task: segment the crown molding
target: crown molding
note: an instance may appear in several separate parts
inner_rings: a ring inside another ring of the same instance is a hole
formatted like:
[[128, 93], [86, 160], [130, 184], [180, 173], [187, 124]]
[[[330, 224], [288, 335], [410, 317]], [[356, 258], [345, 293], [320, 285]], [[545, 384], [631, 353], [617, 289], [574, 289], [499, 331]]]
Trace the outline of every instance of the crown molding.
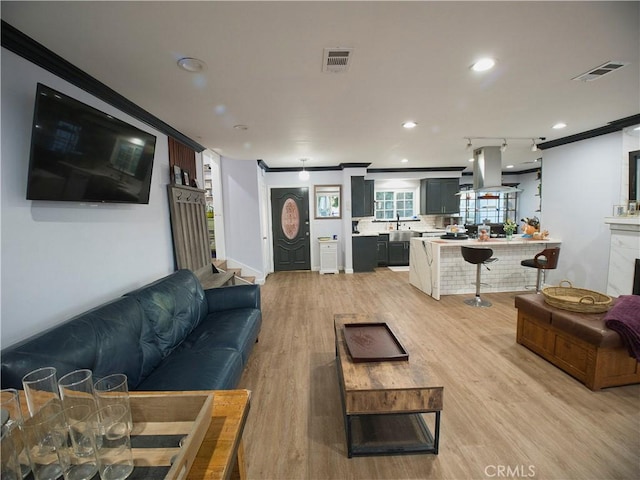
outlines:
[[1, 46], [25, 59], [83, 90], [129, 115], [139, 120], [182, 143], [197, 152], [202, 152], [206, 148], [196, 142], [129, 100], [95, 78], [77, 67], [18, 30], [3, 20], [1, 20]]

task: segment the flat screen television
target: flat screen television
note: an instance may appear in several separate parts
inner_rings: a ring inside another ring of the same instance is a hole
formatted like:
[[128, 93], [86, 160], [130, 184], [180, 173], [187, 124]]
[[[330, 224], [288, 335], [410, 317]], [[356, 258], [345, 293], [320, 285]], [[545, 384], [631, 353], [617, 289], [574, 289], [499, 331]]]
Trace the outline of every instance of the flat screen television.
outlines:
[[32, 132], [27, 191], [27, 200], [73, 201], [94, 203], [99, 202], [149, 204], [149, 198], [156, 137], [42, 84], [38, 84], [37, 88]]

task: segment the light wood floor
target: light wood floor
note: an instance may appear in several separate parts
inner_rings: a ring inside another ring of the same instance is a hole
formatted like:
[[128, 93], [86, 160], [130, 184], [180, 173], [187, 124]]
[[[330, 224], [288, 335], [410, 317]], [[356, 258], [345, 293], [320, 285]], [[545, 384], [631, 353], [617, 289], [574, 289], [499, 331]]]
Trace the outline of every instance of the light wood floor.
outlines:
[[[640, 479], [640, 385], [612, 388], [594, 392], [515, 342], [516, 315], [513, 293], [487, 294], [494, 307], [486, 309], [471, 308], [462, 302], [468, 296], [446, 296], [438, 302], [409, 285], [407, 272], [393, 272], [383, 267], [374, 273], [325, 275], [309, 272], [272, 273], [262, 287], [263, 327], [240, 386], [253, 391], [251, 409], [244, 435], [247, 472], [250, 479], [479, 479], [520, 478], [553, 479]], [[351, 312], [391, 312], [402, 324], [401, 332], [395, 332], [408, 350], [427, 360], [425, 365], [445, 387], [439, 454], [347, 458], [335, 362], [333, 314]]]

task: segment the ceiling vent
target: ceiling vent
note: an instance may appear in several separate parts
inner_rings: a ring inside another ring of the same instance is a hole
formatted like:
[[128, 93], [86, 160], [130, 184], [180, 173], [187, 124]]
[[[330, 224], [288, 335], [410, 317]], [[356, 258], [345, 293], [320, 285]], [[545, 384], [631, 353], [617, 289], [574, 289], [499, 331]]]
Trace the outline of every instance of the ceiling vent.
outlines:
[[595, 80], [609, 73], [619, 69], [630, 63], [628, 62], [610, 61], [593, 69], [572, 79], [574, 80], [586, 82]]
[[353, 51], [353, 48], [325, 48], [323, 56], [323, 72], [336, 73], [343, 73], [348, 71]]

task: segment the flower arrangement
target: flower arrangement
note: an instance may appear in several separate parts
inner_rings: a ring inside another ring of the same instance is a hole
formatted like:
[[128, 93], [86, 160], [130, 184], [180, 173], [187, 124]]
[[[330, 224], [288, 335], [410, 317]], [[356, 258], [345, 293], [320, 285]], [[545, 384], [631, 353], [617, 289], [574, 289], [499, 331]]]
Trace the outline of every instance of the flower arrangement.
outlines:
[[512, 220], [508, 218], [507, 218], [503, 225], [504, 230], [505, 234], [510, 235], [512, 235], [517, 229], [517, 224]]

